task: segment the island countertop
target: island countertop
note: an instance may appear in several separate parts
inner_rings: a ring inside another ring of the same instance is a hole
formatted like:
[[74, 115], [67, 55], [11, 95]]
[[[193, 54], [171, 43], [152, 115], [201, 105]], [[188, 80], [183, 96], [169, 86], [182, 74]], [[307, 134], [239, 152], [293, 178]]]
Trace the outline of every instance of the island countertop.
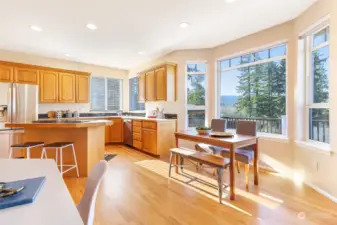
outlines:
[[54, 123], [48, 122], [45, 121], [47, 120], [42, 120], [38, 122], [22, 123], [16, 123], [6, 124], [5, 127], [12, 128], [84, 128], [89, 127], [106, 126], [111, 125], [114, 123], [110, 120], [93, 120], [83, 121], [79, 123], [77, 122], [72, 122], [65, 120], [61, 120]]

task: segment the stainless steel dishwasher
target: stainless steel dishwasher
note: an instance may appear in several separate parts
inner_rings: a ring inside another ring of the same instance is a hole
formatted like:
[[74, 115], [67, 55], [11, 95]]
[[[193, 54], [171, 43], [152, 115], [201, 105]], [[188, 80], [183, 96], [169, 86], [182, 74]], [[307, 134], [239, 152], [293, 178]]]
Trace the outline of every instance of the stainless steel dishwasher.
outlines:
[[133, 146], [132, 125], [132, 120], [130, 119], [124, 119], [124, 144], [131, 146]]

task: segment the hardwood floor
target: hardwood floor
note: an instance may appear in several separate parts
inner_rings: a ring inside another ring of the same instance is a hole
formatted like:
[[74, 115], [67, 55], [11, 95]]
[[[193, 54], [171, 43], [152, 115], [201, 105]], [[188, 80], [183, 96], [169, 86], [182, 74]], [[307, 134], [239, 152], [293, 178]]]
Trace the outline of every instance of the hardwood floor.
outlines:
[[[187, 181], [185, 176], [177, 175], [172, 179], [168, 179], [167, 173], [168, 169], [167, 163], [127, 147], [123, 146], [109, 146], [106, 151], [118, 155], [109, 162], [109, 169], [99, 191], [96, 205], [95, 224], [100, 225], [110, 224], [119, 225], [213, 225], [253, 225], [257, 224], [270, 225], [337, 225], [337, 205], [305, 185], [296, 185], [289, 180], [265, 173], [260, 173], [260, 185], [257, 187], [253, 185], [253, 173], [250, 178], [251, 183], [249, 192], [245, 192], [245, 182], [244, 173], [238, 174], [236, 181], [238, 189], [236, 201], [229, 201], [226, 195], [222, 206], [218, 202], [217, 191], [209, 186], [193, 182], [186, 184], [181, 181]], [[64, 178], [75, 203], [78, 203], [83, 194], [86, 178]], [[196, 174], [193, 168], [186, 173], [195, 176], [201, 176], [211, 182], [215, 182], [211, 170]], [[226, 172], [225, 181], [229, 181]], [[173, 169], [171, 174], [175, 174]]]

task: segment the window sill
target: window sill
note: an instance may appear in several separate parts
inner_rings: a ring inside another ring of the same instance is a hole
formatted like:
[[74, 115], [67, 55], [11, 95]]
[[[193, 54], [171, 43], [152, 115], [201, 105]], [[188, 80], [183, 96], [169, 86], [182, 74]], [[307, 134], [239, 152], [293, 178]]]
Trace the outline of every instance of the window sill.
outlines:
[[258, 133], [257, 136], [258, 136], [260, 140], [264, 140], [277, 142], [282, 143], [290, 143], [289, 138], [287, 136], [275, 134], [262, 133]]
[[[262, 133], [258, 132], [257, 135], [260, 140], [264, 140], [277, 142], [282, 143], [290, 143], [290, 142], [287, 136], [276, 134]], [[236, 130], [234, 129], [227, 129], [225, 130], [233, 133], [236, 133]]]
[[304, 148], [313, 151], [330, 156], [331, 156], [333, 152], [332, 152], [329, 144], [311, 143], [312, 142], [300, 141], [295, 141], [295, 145], [298, 147]]

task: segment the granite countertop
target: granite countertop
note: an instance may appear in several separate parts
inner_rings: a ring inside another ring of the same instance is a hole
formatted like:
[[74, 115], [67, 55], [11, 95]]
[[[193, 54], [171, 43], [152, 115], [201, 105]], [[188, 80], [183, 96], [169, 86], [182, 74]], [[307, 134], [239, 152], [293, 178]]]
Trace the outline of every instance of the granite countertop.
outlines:
[[[68, 121], [66, 123], [63, 119], [64, 122], [60, 121], [53, 123], [48, 122], [44, 122], [45, 120], [41, 120], [41, 122], [35, 121], [36, 122], [22, 123], [18, 123], [6, 124], [6, 127], [11, 128], [82, 128], [100, 126], [112, 125], [113, 123], [112, 121], [108, 120], [92, 120], [84, 121], [80, 123]], [[56, 120], [54, 119], [48, 120], [48, 118], [47, 121]]]
[[[62, 118], [59, 120], [92, 120], [92, 119], [96, 121], [99, 119], [112, 119], [117, 118], [128, 119], [141, 120], [152, 121], [159, 122], [176, 121], [176, 119], [168, 119], [150, 118], [134, 116], [90, 116], [92, 117], [88, 117], [70, 118]], [[55, 118], [48, 118], [46, 119], [38, 119], [41, 120], [55, 120]]]

